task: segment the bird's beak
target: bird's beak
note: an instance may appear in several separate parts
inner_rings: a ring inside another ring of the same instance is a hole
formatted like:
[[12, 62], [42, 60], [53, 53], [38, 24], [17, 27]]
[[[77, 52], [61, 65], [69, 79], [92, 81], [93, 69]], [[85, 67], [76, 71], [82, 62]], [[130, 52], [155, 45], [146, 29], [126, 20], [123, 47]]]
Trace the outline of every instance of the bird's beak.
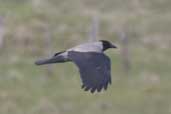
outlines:
[[111, 44], [111, 48], [118, 48], [113, 44]]
[[34, 63], [37, 65], [42, 65], [55, 63], [59, 60], [55, 57], [51, 57], [53, 58], [47, 59], [38, 60]]

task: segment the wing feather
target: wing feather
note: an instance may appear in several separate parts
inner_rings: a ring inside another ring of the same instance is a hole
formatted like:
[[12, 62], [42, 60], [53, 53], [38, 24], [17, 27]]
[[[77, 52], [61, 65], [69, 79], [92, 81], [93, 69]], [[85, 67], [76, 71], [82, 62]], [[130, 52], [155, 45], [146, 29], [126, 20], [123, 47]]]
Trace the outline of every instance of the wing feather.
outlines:
[[90, 52], [81, 52], [71, 51], [68, 53], [68, 57], [78, 66], [82, 81], [83, 85], [82, 86], [82, 88], [86, 91], [90, 90], [93, 94], [96, 90], [99, 92], [104, 88], [106, 90], [108, 86], [108, 84], [111, 84], [111, 65], [109, 57], [102, 53]]

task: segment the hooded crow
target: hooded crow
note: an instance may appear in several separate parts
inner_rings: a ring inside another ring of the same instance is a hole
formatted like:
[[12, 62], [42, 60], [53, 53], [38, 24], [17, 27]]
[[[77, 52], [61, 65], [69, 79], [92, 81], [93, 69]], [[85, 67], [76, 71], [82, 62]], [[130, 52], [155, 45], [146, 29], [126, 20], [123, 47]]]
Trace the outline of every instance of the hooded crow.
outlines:
[[57, 52], [59, 53], [54, 54], [54, 56], [48, 59], [39, 60], [35, 62], [36, 65], [40, 65], [56, 63], [68, 62], [71, 61], [75, 63], [79, 69], [82, 81], [82, 87], [85, 91], [89, 91], [90, 89], [91, 93], [94, 93], [95, 91], [99, 92], [103, 89], [107, 89], [108, 84], [111, 84], [111, 63], [109, 57], [104, 54], [103, 52], [108, 49], [111, 48], [117, 48], [115, 45], [108, 41], [104, 40], [100, 40], [100, 41], [88, 43], [86, 43], [76, 46], [65, 51]]

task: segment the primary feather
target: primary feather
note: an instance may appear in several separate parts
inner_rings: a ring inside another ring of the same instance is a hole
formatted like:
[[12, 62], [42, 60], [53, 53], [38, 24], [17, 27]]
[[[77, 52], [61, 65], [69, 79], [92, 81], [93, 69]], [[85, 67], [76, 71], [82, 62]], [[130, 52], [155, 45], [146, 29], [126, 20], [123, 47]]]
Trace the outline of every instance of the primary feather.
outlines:
[[83, 52], [78, 52], [70, 51], [68, 57], [78, 66], [80, 73], [83, 85], [82, 87], [85, 88], [86, 91], [89, 90], [93, 93], [96, 89], [99, 92], [102, 88], [107, 89], [107, 87], [110, 82], [111, 85], [111, 73], [110, 75], [111, 65], [110, 60], [107, 56], [102, 53], [90, 52], [87, 53]]

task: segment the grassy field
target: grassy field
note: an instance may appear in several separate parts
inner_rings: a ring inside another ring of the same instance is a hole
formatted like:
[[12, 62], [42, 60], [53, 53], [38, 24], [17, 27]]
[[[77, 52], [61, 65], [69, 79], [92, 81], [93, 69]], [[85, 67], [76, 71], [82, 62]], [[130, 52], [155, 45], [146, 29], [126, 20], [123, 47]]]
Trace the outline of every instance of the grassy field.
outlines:
[[[75, 114], [79, 113], [84, 114], [92, 114], [96, 113], [101, 114], [170, 114], [171, 112], [171, 62], [171, 31], [170, 33], [171, 25], [171, 1], [169, 0], [119, 0], [88, 0], [84, 1], [74, 0], [40, 0], [0, 0], [0, 17], [4, 23], [1, 26], [4, 30], [3, 42], [0, 48], [0, 114]], [[39, 67], [34, 65], [34, 61], [42, 57], [47, 57], [54, 53], [81, 43], [88, 41], [89, 33], [94, 14], [98, 17], [100, 22], [99, 39], [105, 39], [114, 42], [119, 48], [116, 50], [109, 50], [105, 53], [111, 58], [112, 64], [112, 84], [107, 90], [100, 93], [92, 94], [88, 92], [84, 92], [81, 88], [81, 83], [77, 67], [72, 63], [68, 63], [51, 65], [51, 72], [47, 66], [43, 66]], [[124, 31], [129, 39], [129, 54], [131, 65], [128, 75], [124, 70], [121, 51], [123, 47], [117, 31]]]

